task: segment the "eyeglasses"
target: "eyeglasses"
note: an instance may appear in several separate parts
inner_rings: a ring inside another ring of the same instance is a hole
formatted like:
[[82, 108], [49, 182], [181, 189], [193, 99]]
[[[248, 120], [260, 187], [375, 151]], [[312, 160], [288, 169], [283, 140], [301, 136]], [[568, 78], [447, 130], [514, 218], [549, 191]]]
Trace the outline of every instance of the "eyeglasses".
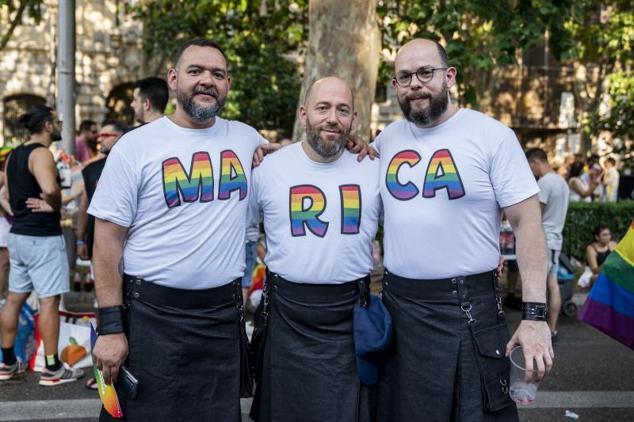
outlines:
[[412, 79], [412, 75], [416, 75], [417, 79], [422, 83], [429, 82], [434, 76], [434, 72], [438, 70], [445, 70], [449, 68], [445, 67], [434, 68], [428, 67], [423, 67], [418, 69], [414, 72], [403, 72], [397, 75], [394, 79], [399, 86], [404, 87], [408, 87], [411, 83]]

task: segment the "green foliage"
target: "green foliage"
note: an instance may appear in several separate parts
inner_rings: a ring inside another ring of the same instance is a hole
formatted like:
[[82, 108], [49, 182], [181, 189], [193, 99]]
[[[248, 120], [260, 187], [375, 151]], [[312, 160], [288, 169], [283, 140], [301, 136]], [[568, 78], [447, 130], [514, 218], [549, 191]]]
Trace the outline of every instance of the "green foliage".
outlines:
[[[459, 69], [457, 82], [461, 100], [466, 104], [477, 106], [478, 96], [476, 82], [489, 75], [497, 67], [515, 63], [517, 52], [531, 47], [542, 41], [544, 32], [562, 33], [563, 17], [572, 4], [572, 0], [518, 0], [493, 2], [486, 0], [405, 1], [384, 0], [379, 3], [377, 11], [382, 23], [383, 47], [394, 50], [410, 39], [421, 37], [444, 41], [451, 65]], [[380, 79], [385, 82], [392, 77], [393, 71], [390, 64], [383, 64], [380, 73]]]
[[297, 64], [287, 59], [288, 55], [300, 51], [307, 38], [307, 0], [266, 0], [264, 8], [261, 0], [206, 0], [202, 1], [182, 0], [157, 0], [137, 6], [134, 14], [144, 22], [144, 50], [149, 57], [167, 57], [174, 53], [183, 41], [196, 37], [206, 37], [216, 40], [222, 46], [230, 61], [230, 71], [233, 81], [227, 104], [223, 112], [224, 117], [241, 120], [260, 129], [280, 129], [288, 136], [292, 131], [301, 82]]
[[[634, 140], [634, 77], [631, 72], [634, 65], [634, 11], [631, 0], [581, 0], [574, 3], [569, 17], [565, 23], [562, 38], [567, 41], [560, 43], [559, 55], [563, 58], [579, 60], [583, 63], [591, 63], [597, 66], [600, 78], [606, 78], [599, 85], [583, 116], [583, 123], [586, 136], [599, 136], [602, 131], [610, 131], [615, 138]], [[605, 94], [608, 95], [608, 110], [600, 110], [599, 105]], [[632, 151], [627, 151], [624, 143], [616, 152], [624, 153], [627, 160]]]
[[608, 203], [594, 202], [590, 203], [580, 202], [573, 202], [569, 204], [568, 212], [563, 234], [564, 241], [563, 252], [576, 258], [582, 262], [585, 262], [585, 250], [587, 245], [593, 241], [593, 232], [596, 226], [600, 224], [608, 225], [613, 235], [613, 239], [618, 242], [619, 239], [625, 235], [630, 224], [634, 218], [634, 201], [630, 200], [613, 203]]

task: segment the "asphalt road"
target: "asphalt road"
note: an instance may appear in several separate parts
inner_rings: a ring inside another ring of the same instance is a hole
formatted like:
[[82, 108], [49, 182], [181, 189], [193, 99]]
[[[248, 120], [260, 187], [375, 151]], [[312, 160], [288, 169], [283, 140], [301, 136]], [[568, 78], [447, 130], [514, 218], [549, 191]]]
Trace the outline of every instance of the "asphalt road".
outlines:
[[[536, 402], [530, 407], [520, 409], [521, 422], [568, 421], [574, 420], [564, 416], [566, 409], [576, 413], [582, 422], [596, 421], [625, 422], [634, 421], [634, 351], [573, 318], [561, 317], [559, 342], [555, 347], [556, 358], [554, 367], [549, 377], [542, 382]], [[24, 378], [0, 384], [0, 421], [37, 421], [44, 420], [67, 421], [95, 421], [99, 406], [97, 392], [85, 390], [83, 381], [55, 387], [42, 387], [37, 384], [37, 374], [27, 373]], [[506, 311], [511, 326], [515, 327], [521, 318], [518, 311]], [[243, 410], [246, 414], [249, 405], [248, 401], [243, 401]], [[250, 420], [244, 416], [244, 421]]]

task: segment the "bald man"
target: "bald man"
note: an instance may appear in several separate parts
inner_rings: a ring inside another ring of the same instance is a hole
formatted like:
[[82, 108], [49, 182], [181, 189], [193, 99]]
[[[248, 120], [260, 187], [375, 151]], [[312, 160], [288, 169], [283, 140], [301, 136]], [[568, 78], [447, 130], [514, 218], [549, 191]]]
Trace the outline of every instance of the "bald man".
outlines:
[[255, 420], [280, 422], [313, 421], [317, 422], [330, 421], [355, 422], [369, 419], [366, 390], [361, 388], [356, 369], [352, 326], [353, 307], [358, 300], [360, 285], [367, 282], [373, 266], [371, 253], [380, 211], [378, 161], [364, 160], [358, 163], [357, 156], [346, 150], [345, 145], [356, 122], [353, 95], [349, 85], [339, 78], [329, 77], [317, 81], [311, 86], [298, 112], [306, 133], [306, 140], [286, 147], [269, 157], [252, 174], [253, 216], [262, 213], [267, 240], [266, 264], [270, 273], [267, 279], [268, 319], [261, 378], [251, 414]]
[[[384, 207], [385, 265], [383, 300], [393, 317], [393, 343], [386, 362], [377, 396], [379, 421], [514, 421], [518, 419], [516, 407], [509, 397], [509, 360], [505, 357], [515, 345], [522, 345], [529, 369], [536, 369], [539, 379], [552, 365], [553, 353], [546, 317], [546, 242], [540, 219], [537, 185], [515, 134], [499, 122], [476, 111], [460, 108], [450, 101], [449, 90], [455, 84], [457, 70], [449, 65], [445, 49], [433, 40], [416, 39], [403, 46], [397, 54], [393, 83], [405, 119], [389, 124], [374, 143], [381, 157], [381, 195]], [[500, 302], [495, 271], [499, 257], [499, 224], [502, 211], [507, 215], [516, 235], [518, 260], [523, 283], [523, 319], [514, 335], [510, 337]]]

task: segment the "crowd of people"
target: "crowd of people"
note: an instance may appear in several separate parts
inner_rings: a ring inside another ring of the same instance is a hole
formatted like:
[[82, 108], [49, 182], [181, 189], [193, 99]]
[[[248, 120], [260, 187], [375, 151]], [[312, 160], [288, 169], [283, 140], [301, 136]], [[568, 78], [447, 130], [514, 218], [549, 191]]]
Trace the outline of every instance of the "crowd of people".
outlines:
[[620, 176], [617, 166], [617, 160], [612, 156], [606, 156], [602, 159], [598, 155], [593, 154], [586, 160], [582, 154], [578, 153], [566, 157], [562, 165], [558, 168], [557, 173], [562, 177], [566, 179], [570, 189], [570, 202], [589, 202], [593, 201], [610, 202], [616, 202], [618, 197], [618, 191]]
[[[2, 311], [0, 380], [7, 380], [25, 371], [13, 350], [19, 311], [32, 290], [38, 295], [46, 365], [38, 383], [48, 387], [78, 380], [84, 372], [62, 366], [57, 349], [60, 298], [69, 290], [69, 267], [60, 222], [72, 203], [77, 256], [90, 261], [95, 281], [99, 335], [92, 355], [106, 383], [115, 382], [126, 421], [218, 420], [240, 421], [240, 395], [255, 394], [250, 416], [259, 421], [358, 421], [455, 420], [518, 421], [517, 407], [508, 395], [510, 362], [502, 357], [521, 344], [529, 372], [541, 380], [552, 366], [559, 308], [556, 272], [569, 196], [590, 197], [600, 185], [608, 199], [615, 195], [613, 163], [608, 157], [605, 172], [570, 163], [567, 182], [553, 170], [543, 149], [524, 151], [512, 130], [479, 112], [458, 107], [448, 96], [458, 74], [440, 43], [419, 38], [404, 45], [396, 55], [393, 84], [405, 119], [389, 124], [370, 147], [351, 135], [357, 123], [353, 88], [336, 75], [317, 80], [309, 87], [298, 110], [306, 141], [282, 147], [267, 142], [253, 127], [218, 117], [230, 90], [229, 62], [220, 45], [205, 38], [183, 43], [165, 80], [154, 78], [138, 81], [131, 105], [140, 126], [132, 130], [115, 120], [81, 122], [74, 158], [49, 149], [60, 137], [61, 123], [54, 109], [39, 105], [20, 118], [32, 137], [10, 153], [3, 173], [8, 199], [4, 211], [14, 219], [8, 235], [9, 291]], [[522, 321], [512, 335], [508, 332], [496, 276], [500, 261], [499, 228], [502, 211], [514, 230], [522, 290]], [[369, 355], [359, 352], [355, 314], [367, 306], [391, 321], [391, 339]], [[381, 305], [365, 300], [370, 274], [377, 264], [375, 239], [381, 218], [383, 222], [384, 268]], [[250, 345], [244, 330], [247, 299], [260, 286], [254, 341]], [[120, 387], [123, 364], [142, 386], [133, 398]], [[604, 232], [595, 233], [594, 263], [605, 253]], [[174, 114], [163, 116], [170, 88], [176, 97]], [[99, 420], [113, 419], [104, 408]], [[261, 243], [260, 226], [266, 234], [266, 244]]]

